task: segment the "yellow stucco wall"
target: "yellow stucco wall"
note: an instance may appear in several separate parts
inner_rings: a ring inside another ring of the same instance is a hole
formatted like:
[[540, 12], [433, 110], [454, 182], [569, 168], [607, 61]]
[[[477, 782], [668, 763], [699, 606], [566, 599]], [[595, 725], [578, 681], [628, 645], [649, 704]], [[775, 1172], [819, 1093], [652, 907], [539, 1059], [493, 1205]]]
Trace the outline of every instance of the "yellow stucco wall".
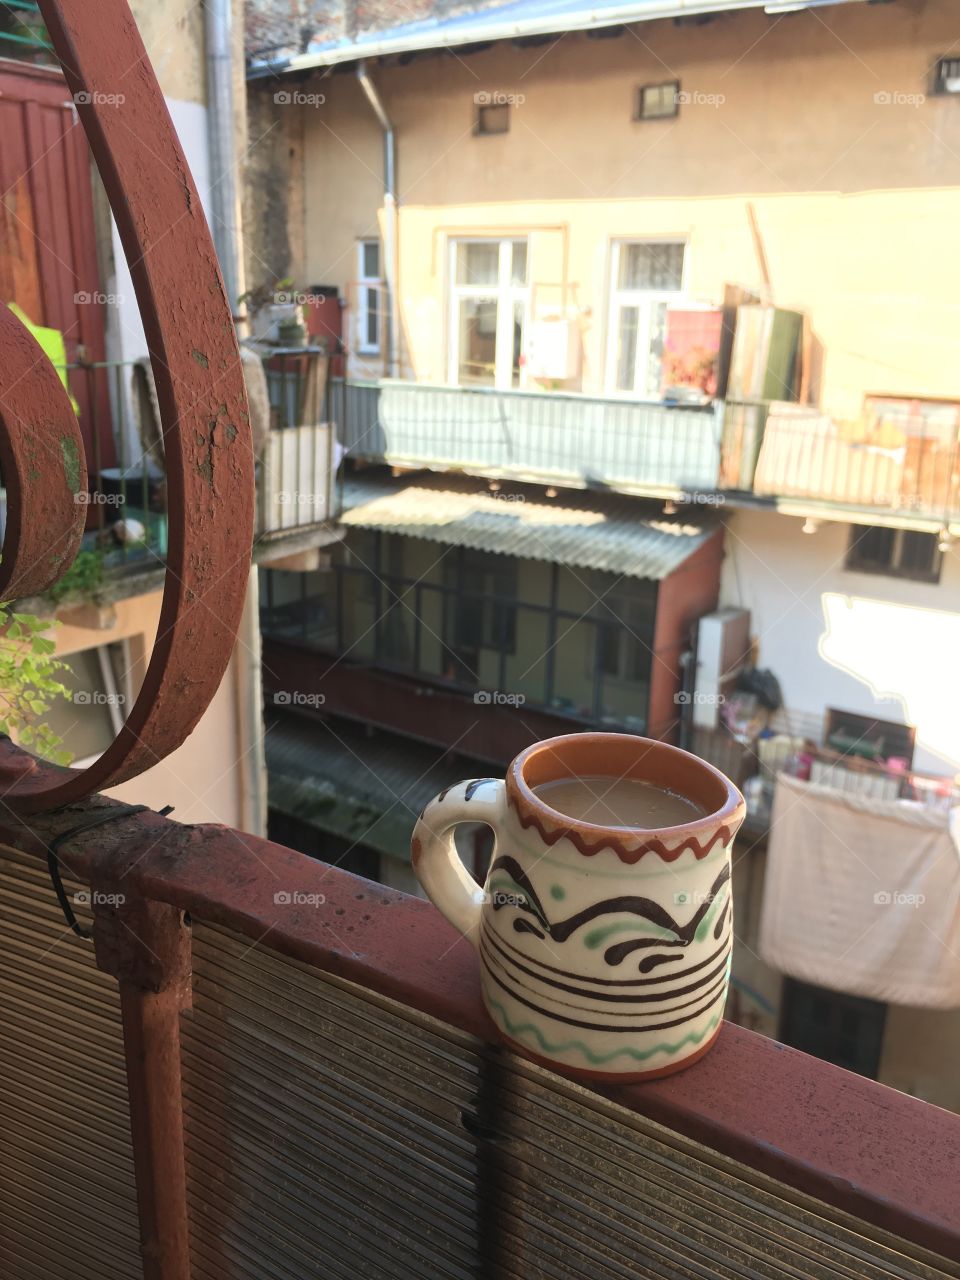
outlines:
[[[763, 278], [748, 218], [748, 202], [756, 209], [776, 303], [808, 309], [815, 334], [826, 349], [822, 403], [839, 416], [856, 416], [865, 391], [960, 396], [956, 354], [960, 259], [953, 249], [960, 217], [960, 99], [929, 94], [934, 64], [957, 40], [955, 6], [948, 0], [906, 5], [847, 7], [771, 18], [759, 12], [724, 15], [705, 27], [642, 23], [617, 39], [595, 40], [571, 33], [554, 45], [521, 50], [505, 43], [471, 57], [427, 57], [408, 66], [371, 69], [397, 129], [400, 196], [400, 298], [406, 371], [423, 380], [446, 380], [446, 237], [451, 234], [529, 232], [535, 314], [564, 306], [582, 333], [582, 389], [599, 391], [604, 385], [610, 240], [678, 235], [688, 240], [686, 292], [691, 299], [719, 302], [726, 281], [759, 288]], [[276, 108], [302, 116], [304, 148], [303, 283], [335, 283], [350, 296], [357, 276], [355, 242], [376, 232], [382, 204], [381, 133], [353, 76], [340, 73], [301, 86], [323, 103]], [[675, 79], [692, 99], [674, 121], [632, 121], [637, 86]], [[473, 137], [475, 93], [517, 95], [508, 135]], [[352, 373], [379, 373], [376, 363], [355, 362]]]

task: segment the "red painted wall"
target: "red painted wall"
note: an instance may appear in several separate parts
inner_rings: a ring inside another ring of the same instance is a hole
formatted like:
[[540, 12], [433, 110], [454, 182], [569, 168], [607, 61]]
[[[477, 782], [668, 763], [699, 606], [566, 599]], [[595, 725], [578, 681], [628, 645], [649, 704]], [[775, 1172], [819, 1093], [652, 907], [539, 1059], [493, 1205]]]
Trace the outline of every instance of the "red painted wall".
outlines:
[[296, 689], [299, 693], [323, 694], [323, 712], [347, 717], [502, 766], [535, 740], [581, 730], [584, 726], [540, 709], [476, 704], [469, 694], [441, 688], [428, 682], [348, 663], [326, 655], [263, 638], [263, 679], [269, 708], [274, 690]]
[[[78, 301], [79, 297], [95, 298], [101, 288], [96, 250], [89, 150], [61, 72], [0, 60], [0, 305], [16, 301], [32, 321], [64, 332], [68, 362], [105, 360], [104, 304], [94, 301]], [[71, 374], [71, 389], [80, 406], [78, 415], [90, 466], [94, 465], [93, 436], [99, 437], [101, 466], [115, 461], [106, 376], [102, 370], [97, 375]]]

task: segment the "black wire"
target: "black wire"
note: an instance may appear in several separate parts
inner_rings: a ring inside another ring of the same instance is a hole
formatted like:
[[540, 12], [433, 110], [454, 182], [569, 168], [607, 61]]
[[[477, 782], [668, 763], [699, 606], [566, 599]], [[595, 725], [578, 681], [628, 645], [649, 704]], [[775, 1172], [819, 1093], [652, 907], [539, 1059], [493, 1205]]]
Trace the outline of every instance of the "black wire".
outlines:
[[[63, 885], [60, 868], [59, 851], [64, 843], [79, 833], [140, 812], [149, 811], [149, 806], [141, 804], [132, 806], [126, 804], [120, 808], [111, 808], [108, 812], [99, 814], [92, 819], [61, 832], [49, 843], [47, 850], [47, 865], [52, 884], [61, 909], [68, 926], [80, 938], [89, 940], [94, 935], [79, 924]], [[174, 806], [168, 805], [158, 811], [159, 816], [166, 816], [173, 811]]]

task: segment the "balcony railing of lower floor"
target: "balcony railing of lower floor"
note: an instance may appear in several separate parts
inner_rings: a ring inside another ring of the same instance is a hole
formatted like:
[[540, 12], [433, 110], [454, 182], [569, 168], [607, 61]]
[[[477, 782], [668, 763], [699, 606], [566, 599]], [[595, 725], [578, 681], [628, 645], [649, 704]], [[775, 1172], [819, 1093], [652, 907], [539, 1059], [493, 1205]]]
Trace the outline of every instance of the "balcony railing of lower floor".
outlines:
[[782, 772], [844, 794], [862, 796], [882, 802], [903, 801], [934, 813], [946, 814], [960, 803], [960, 775], [935, 773], [913, 769], [904, 763], [894, 766], [838, 751], [804, 736], [781, 733], [751, 742], [743, 743], [724, 730], [691, 729], [686, 744], [696, 754], [714, 764], [745, 790], [748, 806], [746, 829], [753, 838], [766, 839], [770, 827], [777, 776]]
[[347, 381], [338, 404], [342, 440], [350, 456], [401, 466], [456, 471], [534, 482], [609, 489], [620, 492], [702, 504], [729, 502], [773, 507], [797, 514], [833, 512], [850, 520], [903, 522], [936, 531], [960, 522], [960, 409], [931, 416], [896, 408], [890, 422], [875, 418], [870, 427], [835, 422], [815, 408], [765, 402], [719, 402], [707, 407], [676, 406], [562, 392], [533, 392], [454, 387], [385, 379], [377, 383]]
[[344, 396], [342, 438], [348, 455], [390, 463], [585, 487], [598, 486], [624, 492], [672, 497], [716, 490], [723, 420], [715, 408], [683, 408], [567, 393], [525, 392], [443, 386], [387, 379], [378, 383], [347, 382]]
[[[56, 594], [84, 593], [108, 578], [161, 571], [166, 561], [168, 530], [166, 474], [155, 387], [146, 361], [71, 365], [65, 371], [75, 403], [87, 407], [80, 420], [88, 473], [88, 489], [76, 496], [88, 508], [81, 562], [58, 585]], [[268, 370], [260, 391], [262, 428], [255, 436], [257, 495], [256, 539], [259, 561], [285, 553], [289, 543], [328, 541], [341, 506], [337, 476], [339, 450], [332, 421], [334, 390], [323, 377], [319, 391], [296, 363]], [[6, 493], [0, 488], [0, 532], [5, 519]], [[215, 465], [217, 424], [211, 424], [212, 451]]]
[[[928, 1280], [960, 1276], [960, 1118], [726, 1023], [711, 1053], [683, 1073], [639, 1086], [583, 1086], [534, 1065], [497, 1044], [480, 1000], [477, 953], [430, 906], [274, 844], [218, 826], [189, 827], [97, 797], [26, 824], [0, 815], [0, 887], [6, 924], [0, 939], [4, 1051], [0, 1056], [0, 1263], [9, 1280], [187, 1280], [319, 1278], [326, 1280], [625, 1280], [632, 1278], [854, 1277], [858, 1280]], [[55, 846], [68, 900], [88, 938], [67, 929], [46, 871]]]

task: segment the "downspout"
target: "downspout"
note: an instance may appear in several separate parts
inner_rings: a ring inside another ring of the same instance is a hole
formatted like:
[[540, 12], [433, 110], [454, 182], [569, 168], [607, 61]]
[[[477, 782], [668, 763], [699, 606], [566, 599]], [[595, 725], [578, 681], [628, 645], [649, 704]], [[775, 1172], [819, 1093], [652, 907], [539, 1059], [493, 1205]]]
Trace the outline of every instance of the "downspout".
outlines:
[[240, 219], [236, 172], [232, 55], [232, 0], [206, 0], [205, 8], [206, 40], [208, 140], [210, 165], [212, 233], [231, 310], [236, 312], [241, 291], [241, 269], [239, 249], [239, 227]]
[[[244, 270], [240, 250], [241, 217], [238, 194], [232, 49], [232, 0], [205, 0], [208, 135], [210, 162], [212, 232], [229, 304], [235, 313], [239, 308], [238, 299], [243, 291]], [[239, 827], [253, 835], [266, 836], [267, 795], [263, 724], [262, 660], [259, 618], [259, 583], [257, 566], [251, 565], [248, 578], [246, 599], [231, 663], [236, 721], [236, 779]]]
[[400, 373], [399, 350], [399, 312], [397, 286], [398, 270], [398, 236], [396, 174], [396, 143], [394, 129], [381, 99], [367, 72], [366, 62], [362, 60], [357, 64], [356, 76], [383, 130], [384, 152], [384, 242], [385, 276], [388, 299], [387, 319], [388, 331], [388, 370], [390, 378], [398, 378]]

